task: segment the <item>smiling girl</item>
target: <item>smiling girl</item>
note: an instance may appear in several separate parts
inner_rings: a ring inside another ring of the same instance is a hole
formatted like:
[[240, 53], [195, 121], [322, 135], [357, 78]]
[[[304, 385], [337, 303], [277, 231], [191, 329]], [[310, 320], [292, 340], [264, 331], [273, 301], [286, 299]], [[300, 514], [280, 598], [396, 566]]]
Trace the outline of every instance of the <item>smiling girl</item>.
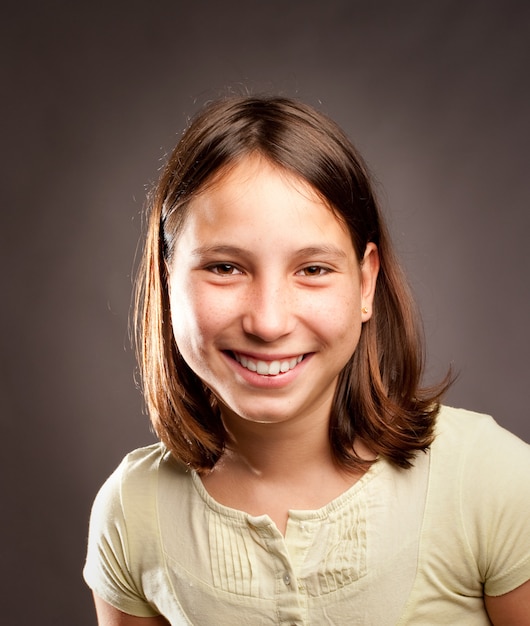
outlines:
[[278, 624], [301, 625], [530, 624], [530, 448], [486, 416], [439, 405], [448, 383], [422, 390], [422, 349], [414, 306], [389, 241], [364, 163], [344, 134], [332, 121], [308, 106], [283, 98], [237, 97], [211, 103], [191, 124], [170, 158], [154, 193], [138, 291], [139, 348], [146, 403], [161, 443], [130, 453], [103, 486], [93, 506], [85, 577], [94, 594], [100, 626]]

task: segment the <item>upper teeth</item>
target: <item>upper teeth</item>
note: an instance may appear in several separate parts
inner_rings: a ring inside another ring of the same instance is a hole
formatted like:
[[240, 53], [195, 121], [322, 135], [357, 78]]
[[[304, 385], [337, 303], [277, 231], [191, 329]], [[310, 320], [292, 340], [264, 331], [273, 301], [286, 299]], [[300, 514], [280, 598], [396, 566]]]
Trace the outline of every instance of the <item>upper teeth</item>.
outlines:
[[261, 375], [275, 375], [286, 372], [294, 368], [303, 359], [303, 355], [289, 359], [281, 360], [275, 360], [267, 362], [262, 360], [253, 360], [245, 356], [235, 353], [234, 355], [237, 361], [244, 367], [253, 372], [256, 372]]

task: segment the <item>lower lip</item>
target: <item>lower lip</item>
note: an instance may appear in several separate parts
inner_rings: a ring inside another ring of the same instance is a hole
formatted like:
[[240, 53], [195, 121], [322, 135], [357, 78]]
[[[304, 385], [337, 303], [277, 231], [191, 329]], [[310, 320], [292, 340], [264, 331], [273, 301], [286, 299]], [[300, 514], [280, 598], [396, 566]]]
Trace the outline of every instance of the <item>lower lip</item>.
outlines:
[[303, 360], [292, 369], [286, 372], [275, 375], [262, 375], [251, 371], [244, 367], [229, 354], [223, 353], [225, 358], [240, 377], [248, 384], [254, 387], [265, 389], [280, 389], [289, 385], [302, 373], [307, 363], [310, 359], [312, 354], [304, 355]]

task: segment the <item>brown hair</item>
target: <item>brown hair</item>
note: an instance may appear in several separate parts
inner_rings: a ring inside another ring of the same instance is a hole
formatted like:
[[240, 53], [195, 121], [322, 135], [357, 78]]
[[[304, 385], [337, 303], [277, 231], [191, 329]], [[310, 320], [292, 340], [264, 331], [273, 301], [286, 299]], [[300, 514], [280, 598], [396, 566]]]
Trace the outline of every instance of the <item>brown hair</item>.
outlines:
[[136, 301], [138, 349], [145, 399], [153, 425], [159, 437], [179, 460], [200, 471], [212, 468], [223, 452], [226, 436], [215, 397], [183, 360], [173, 339], [168, 295], [166, 265], [170, 260], [190, 201], [220, 173], [243, 157], [256, 153], [307, 181], [347, 226], [358, 258], [362, 259], [367, 243], [372, 242], [378, 246], [380, 262], [372, 318], [363, 325], [358, 346], [339, 378], [330, 417], [329, 436], [335, 459], [342, 466], [354, 469], [366, 465], [353, 451], [353, 439], [358, 436], [376, 453], [405, 468], [410, 467], [414, 454], [431, 444], [441, 394], [449, 385], [448, 378], [436, 388], [420, 389], [423, 367], [423, 344], [414, 303], [384, 225], [366, 165], [341, 129], [323, 114], [304, 104], [287, 98], [250, 96], [221, 99], [209, 105], [194, 119], [171, 155], [151, 198], [147, 237], [138, 278]]

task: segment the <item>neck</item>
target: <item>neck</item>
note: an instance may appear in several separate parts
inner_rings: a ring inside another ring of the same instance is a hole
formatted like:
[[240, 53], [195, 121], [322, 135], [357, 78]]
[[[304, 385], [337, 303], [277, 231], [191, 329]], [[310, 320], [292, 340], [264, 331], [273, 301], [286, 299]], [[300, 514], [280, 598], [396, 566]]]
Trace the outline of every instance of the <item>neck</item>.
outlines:
[[225, 454], [225, 461], [239, 464], [241, 469], [245, 468], [252, 475], [273, 480], [277, 478], [285, 481], [287, 477], [294, 479], [296, 475], [306, 476], [310, 469], [321, 469], [325, 466], [334, 464], [328, 433], [328, 419], [273, 423], [254, 423], [230, 416], [225, 418], [225, 424], [231, 440]]
[[[328, 419], [322, 419], [264, 423], [249, 422], [233, 416], [224, 415], [225, 425], [232, 441], [210, 474], [202, 477], [203, 483], [210, 494], [220, 503], [255, 515], [268, 514], [276, 524], [281, 533], [285, 533], [289, 509], [314, 510], [322, 507], [342, 493], [361, 476], [362, 472], [348, 472], [338, 466], [333, 458], [328, 433]], [[359, 447], [358, 452], [364, 452], [365, 448]]]

